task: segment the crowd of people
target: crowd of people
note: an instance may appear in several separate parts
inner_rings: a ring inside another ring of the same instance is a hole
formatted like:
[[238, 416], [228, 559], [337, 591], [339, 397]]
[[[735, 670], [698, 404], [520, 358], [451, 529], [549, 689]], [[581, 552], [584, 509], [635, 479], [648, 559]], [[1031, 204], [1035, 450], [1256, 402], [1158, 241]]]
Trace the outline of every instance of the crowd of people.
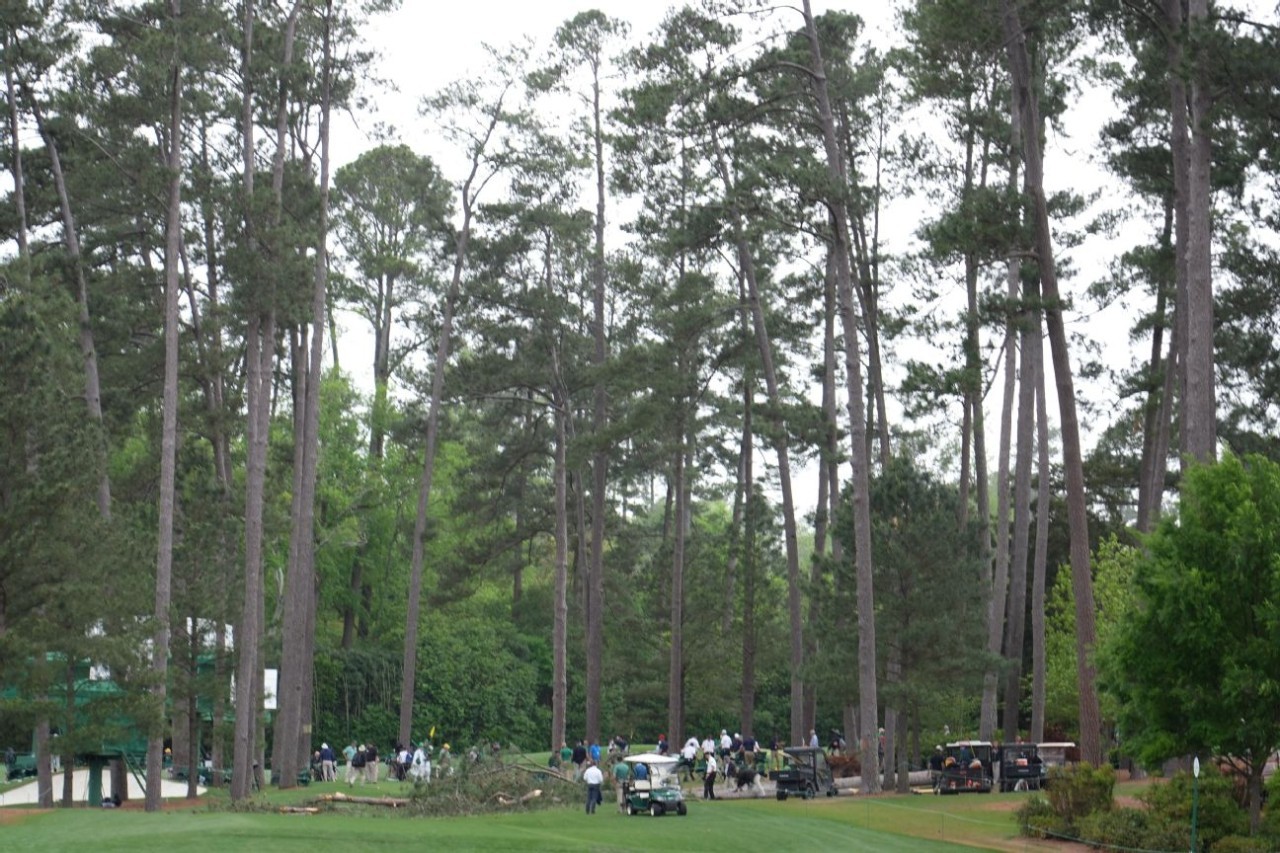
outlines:
[[[312, 778], [317, 781], [336, 781], [340, 754], [345, 765], [344, 782], [349, 786], [360, 784], [376, 784], [379, 779], [381, 761], [377, 746], [372, 743], [365, 744], [352, 741], [338, 753], [326, 741], [313, 754], [311, 764]], [[450, 745], [446, 741], [437, 751], [429, 740], [425, 739], [416, 744], [405, 745], [397, 743], [386, 757], [387, 773], [386, 778], [402, 781], [430, 783], [434, 771], [438, 775], [451, 775], [454, 769]]]
[[[716, 799], [715, 787], [718, 781], [733, 782], [739, 791], [746, 787], [758, 796], [765, 795], [760, 780], [770, 771], [782, 769], [786, 761], [782, 744], [775, 735], [766, 746], [750, 734], [730, 733], [723, 728], [718, 737], [709, 736], [701, 740], [691, 736], [674, 754], [665, 734], [659, 734], [654, 750], [655, 754], [676, 757], [676, 773], [691, 781], [699, 773], [703, 783], [703, 799]], [[647, 780], [651, 772], [644, 762], [627, 762], [630, 743], [624, 736], [618, 735], [609, 741], [603, 762], [599, 742], [580, 739], [571, 747], [566, 741], [550, 756], [549, 765], [572, 779], [575, 783], [584, 782], [587, 789], [586, 812], [591, 815], [602, 801], [602, 788], [607, 775], [601, 767], [608, 767], [608, 777], [615, 787], [619, 809], [625, 808], [625, 793], [629, 785]]]

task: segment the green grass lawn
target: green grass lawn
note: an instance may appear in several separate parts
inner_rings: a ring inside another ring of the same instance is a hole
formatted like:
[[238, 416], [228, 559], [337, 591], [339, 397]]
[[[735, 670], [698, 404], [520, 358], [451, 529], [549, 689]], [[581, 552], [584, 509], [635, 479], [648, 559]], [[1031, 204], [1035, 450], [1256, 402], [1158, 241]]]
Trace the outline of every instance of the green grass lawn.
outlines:
[[[609, 801], [591, 817], [577, 804], [536, 812], [460, 818], [417, 818], [369, 807], [358, 814], [331, 809], [317, 815], [229, 812], [214, 806], [226, 793], [214, 793], [209, 803], [148, 814], [133, 809], [107, 810], [82, 807], [41, 812], [0, 813], [0, 834], [6, 850], [43, 851], [257, 850], [370, 850], [391, 845], [489, 851], [589, 850], [598, 851], [659, 849], [783, 851], [799, 849], [907, 853], [968, 849], [1021, 849], [1012, 815], [1012, 804], [1027, 795], [902, 796], [821, 798], [814, 800], [725, 800], [710, 804], [691, 798], [687, 817], [620, 816]], [[264, 804], [295, 804], [336, 789], [359, 795], [407, 793], [407, 787], [393, 782], [350, 789], [340, 783], [270, 792], [262, 797]]]

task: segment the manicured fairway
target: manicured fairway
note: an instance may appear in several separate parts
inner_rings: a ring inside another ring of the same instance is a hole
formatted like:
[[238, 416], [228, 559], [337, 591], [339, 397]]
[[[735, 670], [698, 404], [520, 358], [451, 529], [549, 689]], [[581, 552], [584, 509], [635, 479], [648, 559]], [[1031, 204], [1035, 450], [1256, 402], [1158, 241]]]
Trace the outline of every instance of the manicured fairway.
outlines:
[[152, 815], [133, 810], [60, 809], [41, 813], [0, 813], [0, 833], [6, 849], [30, 851], [194, 851], [251, 850], [286, 851], [415, 849], [502, 851], [591, 850], [776, 851], [796, 850], [925, 853], [963, 849], [1021, 849], [1008, 810], [992, 809], [1000, 800], [988, 796], [963, 798], [846, 796], [831, 800], [777, 802], [773, 800], [691, 802], [688, 817], [623, 817], [606, 804], [594, 817], [570, 807], [533, 813], [463, 818], [407, 818], [398, 813], [290, 815], [175, 809]]

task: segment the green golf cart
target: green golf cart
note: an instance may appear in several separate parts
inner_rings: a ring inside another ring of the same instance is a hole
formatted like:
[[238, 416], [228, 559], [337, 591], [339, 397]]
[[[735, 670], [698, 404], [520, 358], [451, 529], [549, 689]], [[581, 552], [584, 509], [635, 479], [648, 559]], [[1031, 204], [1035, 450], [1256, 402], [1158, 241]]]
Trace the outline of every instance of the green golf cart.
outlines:
[[[651, 753], [643, 753], [636, 755], [628, 755], [624, 759], [632, 768], [631, 777], [623, 783], [623, 807], [627, 815], [646, 814], [657, 817], [669, 814], [684, 816], [688, 811], [676, 772], [678, 757]], [[636, 779], [637, 765], [645, 765], [646, 778]]]

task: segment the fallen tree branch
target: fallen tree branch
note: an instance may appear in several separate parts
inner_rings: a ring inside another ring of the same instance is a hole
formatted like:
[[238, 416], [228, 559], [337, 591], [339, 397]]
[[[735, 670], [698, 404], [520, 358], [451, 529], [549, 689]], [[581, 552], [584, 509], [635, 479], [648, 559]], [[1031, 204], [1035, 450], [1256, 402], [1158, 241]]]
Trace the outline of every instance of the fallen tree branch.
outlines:
[[513, 798], [506, 794], [500, 792], [494, 795], [494, 799], [501, 805], [509, 807], [516, 805], [521, 805], [539, 797], [543, 794], [541, 789], [534, 789], [517, 798]]
[[325, 802], [355, 804], [377, 805], [396, 808], [408, 805], [410, 800], [406, 798], [350, 796], [338, 791], [332, 794], [323, 795], [317, 799]]

